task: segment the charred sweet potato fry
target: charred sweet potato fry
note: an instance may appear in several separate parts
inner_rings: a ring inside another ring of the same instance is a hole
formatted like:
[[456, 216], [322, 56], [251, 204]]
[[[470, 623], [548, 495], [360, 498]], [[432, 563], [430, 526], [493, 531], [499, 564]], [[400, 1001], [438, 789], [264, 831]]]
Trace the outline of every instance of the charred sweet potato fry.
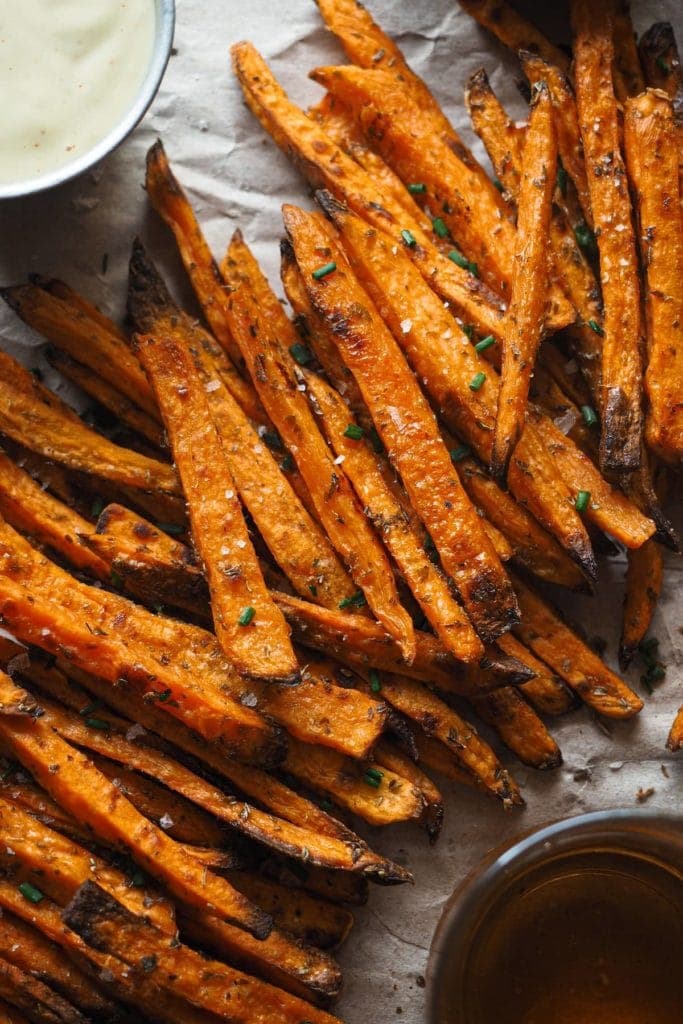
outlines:
[[506, 687], [492, 693], [473, 699], [472, 706], [481, 719], [496, 731], [506, 745], [522, 763], [539, 770], [548, 770], [558, 767], [562, 762], [562, 757], [559, 747], [539, 717], [514, 687]]
[[[382, 314], [418, 378], [423, 381], [439, 414], [449, 428], [473, 446], [483, 460], [490, 459], [498, 381], [498, 375], [475, 350], [438, 298], [426, 285], [404, 254], [393, 251], [390, 242], [322, 192], [317, 198], [341, 233], [341, 240], [355, 271]], [[526, 426], [516, 452], [508, 483], [513, 493], [560, 542], [589, 577], [594, 577], [596, 568], [587, 533], [579, 517], [568, 510], [569, 491], [532, 427]]]
[[343, 457], [345, 470], [368, 516], [374, 524], [426, 617], [444, 646], [456, 659], [467, 662], [477, 660], [484, 654], [484, 646], [478, 638], [464, 612], [453, 598], [443, 575], [430, 559], [425, 546], [424, 534], [415, 522], [408, 504], [393, 490], [377, 455], [364, 440], [362, 427], [358, 425], [340, 395], [320, 377], [311, 373], [304, 373], [307, 391], [324, 432], [337, 457]]
[[[313, 217], [293, 207], [285, 207], [284, 218], [312, 303], [330, 327], [342, 358], [354, 375], [391, 460], [402, 479], [414, 509], [434, 541], [445, 572], [453, 578], [463, 603], [479, 635], [488, 642], [507, 629], [516, 617], [515, 604], [502, 567], [458, 479], [432, 413], [400, 349], [351, 270], [342, 253]], [[335, 270], [323, 278], [315, 278], [322, 257], [336, 264]], [[450, 514], [446, 519], [443, 514], [444, 507]]]
[[573, 691], [596, 712], [607, 717], [628, 718], [642, 710], [643, 704], [639, 697], [601, 661], [599, 657], [568, 627], [550, 607], [520, 580], [516, 580], [515, 585], [522, 611], [522, 623], [514, 629], [519, 639], [558, 674]]
[[639, 54], [647, 85], [665, 91], [673, 103], [677, 122], [680, 126], [683, 109], [683, 76], [679, 54], [673, 27], [670, 22], [659, 22], [652, 25], [641, 37], [638, 46]]
[[409, 660], [413, 657], [414, 640], [411, 620], [400, 602], [391, 566], [380, 542], [364, 516], [341, 464], [334, 459], [322, 436], [304, 394], [300, 391], [293, 358], [280, 342], [277, 324], [264, 316], [250, 291], [238, 279], [230, 282], [237, 289], [230, 294], [231, 321], [233, 333], [240, 347], [262, 401], [296, 462], [310, 492], [317, 514], [333, 544], [347, 565], [362, 594], [340, 602], [344, 608], [366, 601], [379, 620], [404, 649]]
[[121, 843], [128, 848], [140, 866], [162, 880], [177, 897], [214, 914], [262, 938], [272, 929], [269, 917], [238, 894], [227, 883], [209, 873], [160, 829], [144, 818], [108, 779], [84, 756], [58, 736], [36, 713], [39, 706], [27, 692], [18, 688], [3, 672], [0, 676], [0, 737], [9, 744], [15, 755], [57, 801], [89, 825], [106, 840]]
[[639, 548], [628, 552], [621, 639], [619, 651], [619, 659], [622, 670], [627, 667], [650, 626], [662, 588], [663, 564], [661, 549], [655, 540], [649, 540]]
[[152, 384], [167, 430], [176, 465], [187, 497], [194, 541], [207, 578], [215, 630], [225, 654], [238, 671], [251, 678], [294, 683], [300, 675], [285, 619], [270, 598], [248, 532], [221, 439], [213, 423], [201, 381], [188, 350], [167, 336], [137, 336], [136, 348]]
[[516, 53], [523, 49], [539, 54], [547, 60], [551, 61], [564, 70], [569, 70], [569, 59], [564, 51], [554, 45], [532, 24], [525, 19], [505, 0], [459, 0], [460, 6], [482, 26], [495, 35], [503, 44]]
[[234, 1024], [257, 1024], [298, 1024], [306, 1016], [314, 1024], [335, 1024], [335, 1018], [293, 996], [288, 996], [266, 984], [241, 973], [220, 962], [208, 960], [176, 940], [171, 941], [143, 920], [132, 914], [94, 883], [85, 883], [63, 913], [65, 923], [95, 949], [112, 954], [137, 969], [143, 969], [143, 962], [152, 962], [156, 983], [195, 1006]]
[[534, 656], [514, 635], [509, 634], [505, 637], [500, 639], [499, 644], [504, 651], [529, 667], [535, 674], [533, 678], [519, 685], [518, 689], [527, 701], [541, 714], [554, 716], [563, 714], [577, 706], [577, 700], [556, 674], [545, 664]]
[[614, 95], [612, 79], [613, 46], [608, 5], [595, 6], [588, 0], [572, 0], [572, 21], [574, 36], [576, 98], [587, 171], [594, 225], [598, 241], [602, 295], [604, 308], [604, 335], [602, 342], [601, 464], [604, 469], [625, 472], [635, 471], [639, 463], [642, 426], [641, 396], [642, 388], [641, 344], [643, 331], [641, 321], [639, 275], [630, 199], [620, 144], [617, 103]]
[[492, 473], [499, 478], [504, 477], [511, 457], [523, 430], [529, 388], [548, 300], [548, 246], [552, 197], [555, 185], [557, 151], [550, 97], [547, 87], [540, 85], [533, 89], [529, 123], [522, 152], [521, 177], [517, 201], [518, 213], [511, 298], [504, 328], [501, 379], [491, 460]]
[[443, 798], [437, 786], [419, 765], [399, 749], [397, 745], [386, 739], [382, 739], [377, 745], [374, 752], [374, 763], [382, 768], [386, 768], [403, 778], [409, 780], [415, 788], [422, 792], [424, 807], [421, 823], [426, 829], [431, 842], [435, 842], [441, 831], [444, 813]]
[[124, 484], [140, 490], [157, 490], [172, 495], [180, 495], [179, 481], [171, 466], [117, 445], [91, 430], [67, 407], [38, 384], [32, 375], [6, 353], [0, 351], [0, 431], [27, 448], [70, 468], [101, 477], [118, 484]]
[[680, 212], [679, 165], [679, 142], [671, 101], [659, 92], [650, 89], [626, 103], [624, 120], [624, 142], [627, 171], [634, 191], [639, 223], [638, 239], [645, 280], [646, 335], [648, 355], [645, 383], [648, 405], [646, 416], [646, 436], [648, 444], [664, 460], [679, 465], [683, 456], [683, 284], [677, 269], [683, 262], [683, 225]]
[[611, 9], [614, 56], [613, 76], [616, 95], [620, 102], [624, 103], [628, 97], [636, 96], [645, 89], [645, 83], [636, 42], [636, 35], [630, 13], [630, 5], [628, 0], [612, 0], [608, 5]]
[[26, 973], [4, 958], [0, 956], [0, 996], [13, 1007], [27, 1013], [34, 1024], [87, 1024], [87, 1019], [74, 1006], [52, 989], [30, 973]]

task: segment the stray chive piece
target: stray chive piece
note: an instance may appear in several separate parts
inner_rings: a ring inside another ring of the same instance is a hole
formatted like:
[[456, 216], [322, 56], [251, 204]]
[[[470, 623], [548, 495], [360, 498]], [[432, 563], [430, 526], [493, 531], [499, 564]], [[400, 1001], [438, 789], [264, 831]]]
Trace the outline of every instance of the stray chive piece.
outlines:
[[596, 321], [597, 320], [592, 319], [587, 322], [587, 324], [592, 331], [600, 336], [604, 336], [604, 331], [601, 325]]
[[305, 366], [312, 361], [312, 353], [306, 345], [300, 342], [296, 342], [289, 347], [289, 351], [292, 357], [298, 365]]
[[470, 455], [471, 449], [466, 446], [458, 446], [458, 447], [450, 451], [450, 458], [455, 463], [462, 461]]
[[101, 730], [111, 730], [111, 724], [107, 721], [103, 719], [91, 717], [85, 718], [85, 723], [89, 728]]
[[129, 884], [132, 887], [140, 888], [144, 886], [145, 882], [145, 878], [142, 872], [137, 869], [133, 874], [130, 879]]
[[112, 569], [110, 576], [110, 581], [113, 588], [120, 589], [123, 585], [124, 580], [122, 576], [113, 570]]
[[560, 161], [557, 172], [557, 186], [560, 193], [563, 197], [566, 197], [567, 193], [568, 176], [566, 171], [561, 162]]
[[492, 335], [488, 335], [488, 336], [479, 341], [474, 347], [476, 352], [481, 353], [485, 351], [490, 347], [495, 344], [496, 340]]
[[648, 681], [651, 683], [662, 680], [666, 674], [666, 668], [660, 663], [658, 663], [653, 665], [648, 669], [647, 674]]
[[253, 606], [246, 606], [241, 612], [237, 620], [239, 625], [245, 627], [249, 625], [255, 617], [256, 611]]
[[381, 690], [381, 683], [379, 675], [376, 670], [372, 669], [369, 674], [369, 680], [370, 688], [371, 692], [375, 693], [379, 693]]
[[494, 178], [493, 180], [493, 184], [498, 191], [502, 193], [505, 191], [504, 185], [502, 183], [498, 178]]
[[359, 425], [351, 423], [345, 429], [343, 436], [357, 441], [362, 439], [364, 435], [364, 429]]
[[449, 230], [442, 218], [438, 217], [432, 220], [432, 226], [434, 231], [438, 237], [443, 239], [449, 236]]
[[591, 258], [597, 259], [598, 255], [598, 250], [596, 238], [594, 233], [585, 222], [582, 222], [575, 227], [574, 233], [577, 243], [586, 255]]
[[40, 903], [44, 898], [44, 893], [40, 890], [28, 882], [23, 882], [17, 887], [22, 896], [28, 901], [34, 904]]
[[469, 384], [470, 390], [475, 391], [479, 391], [483, 385], [486, 379], [486, 375], [482, 370], [473, 377]]
[[401, 237], [404, 243], [411, 248], [416, 246], [416, 240], [412, 232], [404, 228], [401, 232]]
[[591, 495], [589, 491], [584, 490], [580, 490], [577, 495], [575, 501], [575, 508], [577, 512], [581, 513], [585, 512], [589, 504]]
[[170, 535], [179, 535], [184, 533], [184, 526], [180, 524], [161, 522], [156, 523], [157, 528]]
[[339, 602], [338, 607], [342, 609], [353, 607], [363, 607], [366, 603], [365, 596], [361, 590], [357, 590], [354, 594], [344, 598]]
[[294, 460], [291, 453], [287, 453], [281, 462], [280, 461], [279, 467], [282, 471], [287, 472], [294, 470], [295, 466]]
[[322, 798], [319, 803], [320, 809], [328, 813], [332, 811], [334, 806], [332, 802], [329, 798]]
[[463, 324], [462, 327], [463, 333], [467, 336], [470, 341], [473, 341], [475, 334], [475, 330], [473, 325], [469, 324]]
[[102, 706], [102, 702], [98, 700], [95, 700], [79, 711], [79, 716], [85, 718], [89, 717], [97, 710]]
[[91, 517], [97, 519], [101, 514], [105, 506], [105, 501], [101, 498], [97, 498], [93, 500], [90, 511]]
[[659, 641], [657, 637], [652, 636], [647, 638], [640, 643], [639, 648], [640, 653], [644, 656], [651, 656], [654, 651], [659, 647]]
[[478, 265], [474, 262], [470, 261], [461, 253], [457, 250], [453, 249], [448, 254], [448, 258], [461, 268], [466, 270], [474, 276], [478, 278], [479, 274]]
[[374, 788], [379, 788], [379, 787], [385, 774], [381, 770], [370, 767], [364, 772], [363, 780], [366, 784]]
[[368, 438], [376, 454], [383, 454], [384, 450], [383, 444], [376, 429], [374, 427], [369, 430]]
[[332, 273], [337, 269], [337, 265], [333, 260], [312, 271], [312, 276], [315, 280], [319, 280], [327, 276]]
[[314, 584], [308, 584], [308, 589], [312, 596], [316, 597], [318, 592], [317, 590], [317, 586]]
[[412, 194], [422, 194], [426, 193], [427, 189], [426, 184], [422, 183], [412, 183], [408, 185], [408, 191]]
[[657, 67], [666, 78], [671, 74], [671, 69], [669, 65], [661, 55], [656, 58], [656, 63], [655, 61]]
[[581, 413], [584, 421], [587, 426], [595, 426], [598, 422], [598, 418], [596, 413], [592, 406], [584, 405], [581, 408]]

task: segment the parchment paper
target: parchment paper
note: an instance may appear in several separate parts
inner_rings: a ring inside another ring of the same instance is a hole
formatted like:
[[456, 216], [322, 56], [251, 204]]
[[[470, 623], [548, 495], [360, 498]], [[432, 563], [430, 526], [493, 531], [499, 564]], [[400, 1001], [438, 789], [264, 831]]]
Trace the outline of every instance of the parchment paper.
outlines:
[[[149, 209], [142, 187], [145, 150], [159, 135], [192, 200], [216, 255], [220, 256], [233, 229], [239, 225], [279, 290], [277, 242], [281, 233], [279, 207], [283, 201], [311, 203], [302, 181], [245, 109], [229, 67], [228, 44], [249, 37], [267, 57], [294, 99], [304, 105], [320, 94], [305, 74], [315, 64], [342, 60], [341, 52], [323, 27], [312, 0], [213, 0], [179, 0], [175, 54], [153, 107], [132, 137], [97, 169], [63, 188], [25, 200], [0, 203], [0, 282], [16, 282], [32, 271], [60, 275], [114, 316], [122, 315], [128, 254], [133, 235], [140, 234], [172, 280], [178, 296], [192, 307], [192, 299], [167, 232]], [[681, 577], [677, 559], [668, 558], [665, 594], [653, 626], [668, 668], [666, 680], [647, 701], [638, 721], [601, 728], [584, 709], [551, 724], [564, 753], [564, 767], [544, 776], [509, 761], [528, 801], [526, 809], [506, 815], [494, 801], [445, 782], [446, 816], [443, 835], [432, 849], [417, 827], [365, 831], [371, 843], [414, 870], [416, 886], [385, 890], [375, 887], [340, 958], [346, 973], [345, 991], [337, 1011], [350, 1024], [401, 1020], [417, 1024], [424, 1019], [424, 991], [421, 985], [430, 940], [444, 899], [490, 848], [507, 838], [551, 819], [599, 808], [635, 805], [637, 790], [654, 788], [647, 806], [669, 812], [682, 807], [683, 761], [667, 754], [663, 745], [677, 706], [682, 702], [680, 645], [683, 615], [676, 599]], [[460, 132], [473, 142], [461, 97], [468, 74], [484, 63], [502, 97], [521, 113], [515, 82], [516, 68], [504, 51], [464, 15], [453, 0], [424, 0], [420, 3], [367, 0], [380, 22], [400, 43], [415, 68], [425, 77]], [[609, 659], [615, 656], [622, 595], [623, 562], [615, 560], [606, 567], [596, 596], [566, 599], [564, 605], [586, 629], [607, 639]], [[0, 345], [37, 366], [39, 340], [2, 307], [0, 311]], [[654, 20], [671, 19], [683, 45], [683, 17], [679, 0], [634, 0], [634, 19], [641, 32]], [[557, 6], [538, 5], [541, 20]], [[638, 688], [638, 667], [627, 676]]]

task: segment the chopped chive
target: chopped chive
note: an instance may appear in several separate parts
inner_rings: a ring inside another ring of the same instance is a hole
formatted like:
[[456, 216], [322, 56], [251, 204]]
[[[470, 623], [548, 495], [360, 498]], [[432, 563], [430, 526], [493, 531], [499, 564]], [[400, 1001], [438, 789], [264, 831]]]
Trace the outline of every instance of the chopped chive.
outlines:
[[566, 197], [567, 193], [568, 176], [566, 171], [561, 162], [560, 161], [557, 172], [557, 186], [560, 193], [563, 197]]
[[448, 258], [459, 266], [464, 269], [469, 269], [469, 262], [465, 256], [457, 250], [453, 248], [448, 254]]
[[596, 413], [592, 406], [586, 405], [582, 405], [581, 410], [582, 416], [586, 425], [590, 427], [596, 425], [598, 421], [598, 418]]
[[488, 335], [488, 336], [479, 341], [474, 347], [476, 352], [481, 353], [485, 351], [490, 347], [495, 344], [496, 339], [492, 335]]
[[299, 366], [306, 366], [312, 359], [312, 354], [307, 346], [300, 342], [296, 342], [289, 347], [289, 351], [292, 357]]
[[280, 437], [274, 430], [265, 430], [261, 435], [261, 437], [264, 442], [271, 450], [282, 451], [283, 449], [283, 445]]
[[645, 689], [649, 694], [653, 694], [653, 689], [649, 679], [647, 675], [641, 675], [640, 680], [641, 683]]
[[22, 896], [28, 901], [34, 904], [40, 903], [44, 898], [44, 893], [29, 882], [23, 882], [17, 887]]
[[409, 183], [408, 186], [408, 191], [413, 194], [422, 194], [426, 193], [427, 189], [426, 184], [422, 183]]
[[664, 76], [667, 77], [671, 74], [671, 69], [669, 65], [661, 55], [656, 58], [656, 64], [657, 68], [661, 71]]
[[374, 788], [379, 788], [379, 787], [385, 774], [381, 770], [370, 767], [364, 772], [363, 780], [366, 784]]
[[79, 716], [86, 718], [92, 715], [98, 709], [103, 706], [101, 700], [95, 700], [79, 711]]
[[156, 523], [157, 528], [170, 535], [179, 535], [184, 533], [184, 527], [180, 524], [161, 522]]
[[122, 576], [113, 570], [112, 570], [110, 574], [110, 579], [111, 585], [115, 588], [120, 589], [122, 586], [124, 581]]
[[129, 883], [131, 887], [135, 887], [139, 888], [144, 886], [145, 882], [144, 876], [142, 872], [137, 869], [130, 878]]
[[92, 503], [91, 507], [90, 512], [92, 518], [99, 518], [105, 506], [105, 501], [101, 498], [95, 498]]
[[103, 719], [92, 717], [85, 718], [85, 723], [89, 728], [101, 730], [111, 730], [111, 723]]
[[292, 471], [295, 467], [294, 460], [291, 453], [287, 453], [279, 465], [280, 469], [285, 472]]
[[333, 260], [312, 271], [312, 277], [317, 280], [321, 279], [332, 273], [337, 269], [337, 265]]
[[650, 654], [659, 647], [659, 641], [657, 637], [653, 636], [647, 638], [639, 644], [639, 649], [642, 654]]
[[438, 217], [432, 220], [432, 227], [437, 236], [442, 239], [448, 237], [449, 233], [448, 228], [442, 218]]
[[486, 373], [480, 371], [473, 377], [469, 384], [470, 390], [475, 391], [479, 391], [483, 385], [486, 379]]
[[361, 440], [364, 435], [364, 429], [359, 425], [351, 423], [345, 428], [343, 436], [355, 440]]
[[587, 322], [587, 324], [592, 331], [600, 336], [604, 336], [604, 331], [601, 325], [596, 321], [597, 320], [592, 319]]
[[411, 248], [416, 245], [416, 240], [412, 232], [404, 228], [401, 232], [401, 237], [403, 241], [407, 246]]
[[309, 584], [308, 587], [310, 593], [315, 597], [317, 596], [317, 586], [314, 584]]
[[577, 512], [581, 513], [585, 512], [589, 504], [591, 495], [589, 491], [584, 490], [580, 490], [577, 494], [575, 501], [575, 508]]
[[322, 798], [319, 803], [320, 809], [328, 813], [332, 811], [334, 806], [331, 800], [327, 798]]
[[375, 453], [382, 454], [384, 450], [384, 447], [378, 433], [374, 427], [368, 432], [368, 437]]
[[366, 603], [365, 596], [361, 590], [357, 590], [354, 594], [344, 598], [339, 602], [338, 607], [341, 609], [352, 607], [363, 607]]
[[665, 667], [661, 664], [655, 664], [648, 669], [647, 674], [648, 681], [651, 683], [659, 681], [665, 677], [666, 673]]
[[160, 691], [153, 691], [149, 692], [145, 695], [148, 699], [152, 696], [155, 701], [162, 703], [169, 701], [172, 692], [170, 688]]
[[464, 324], [462, 327], [463, 332], [469, 339], [471, 342], [474, 338], [475, 334], [475, 330], [473, 325], [469, 324]]
[[462, 445], [450, 451], [450, 457], [453, 462], [457, 463], [463, 460], [469, 456], [471, 451], [469, 447]]
[[256, 611], [253, 606], [246, 606], [241, 612], [237, 620], [239, 625], [244, 627], [249, 625], [255, 617]]
[[479, 278], [479, 273], [478, 265], [476, 262], [470, 261], [468, 267], [469, 271], [474, 277]]
[[502, 193], [505, 191], [504, 185], [502, 183], [498, 178], [494, 178], [493, 180], [493, 184], [498, 191]]
[[594, 259], [598, 257], [598, 251], [596, 238], [594, 233], [585, 222], [576, 225], [574, 232], [577, 243], [587, 256]]
[[379, 693], [381, 690], [381, 683], [379, 675], [376, 670], [372, 669], [369, 674], [369, 680], [370, 688], [373, 693]]

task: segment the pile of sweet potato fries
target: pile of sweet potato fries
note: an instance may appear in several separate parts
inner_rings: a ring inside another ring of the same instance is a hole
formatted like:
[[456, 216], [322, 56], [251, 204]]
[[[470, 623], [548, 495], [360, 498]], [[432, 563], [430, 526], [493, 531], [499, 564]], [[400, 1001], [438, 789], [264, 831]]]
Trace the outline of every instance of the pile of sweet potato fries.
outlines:
[[[391, 885], [411, 878], [352, 831], [353, 818], [376, 826], [415, 820], [438, 836], [443, 800], [431, 773], [481, 790], [507, 807], [523, 801], [513, 776], [469, 719], [480, 719], [525, 766], [554, 769], [562, 755], [545, 721], [583, 703], [604, 718], [629, 719], [644, 703], [563, 620], [536, 583], [588, 591], [599, 573], [596, 554], [622, 544], [628, 551], [621, 662], [645, 652], [650, 683], [663, 675], [647, 633], [662, 584], [662, 546], [678, 546], [659, 501], [683, 454], [683, 81], [672, 30], [659, 23], [636, 44], [626, 5], [573, 0], [573, 60], [499, 0], [461, 0], [461, 6], [517, 53], [530, 88], [528, 123], [511, 120], [480, 69], [468, 82], [465, 101], [496, 178], [480, 166], [398, 48], [355, 0], [318, 0], [319, 11], [353, 63], [310, 72], [327, 92], [312, 111], [297, 109], [252, 44], [233, 46], [233, 67], [251, 111], [315, 191], [316, 212], [285, 204], [281, 272], [289, 316], [237, 229], [219, 265], [159, 142], [148, 153], [146, 186], [151, 204], [170, 229], [204, 315], [203, 325], [178, 307], [140, 241], [133, 245], [125, 332], [62, 281], [39, 278], [1, 290], [6, 303], [49, 342], [48, 362], [94, 402], [83, 418], [8, 354], [0, 353], [0, 643], [0, 1015], [11, 1022], [154, 1021], [325, 1024], [342, 979], [332, 952], [344, 941], [372, 880]], [[683, 745], [683, 709], [668, 738], [671, 750]]]

